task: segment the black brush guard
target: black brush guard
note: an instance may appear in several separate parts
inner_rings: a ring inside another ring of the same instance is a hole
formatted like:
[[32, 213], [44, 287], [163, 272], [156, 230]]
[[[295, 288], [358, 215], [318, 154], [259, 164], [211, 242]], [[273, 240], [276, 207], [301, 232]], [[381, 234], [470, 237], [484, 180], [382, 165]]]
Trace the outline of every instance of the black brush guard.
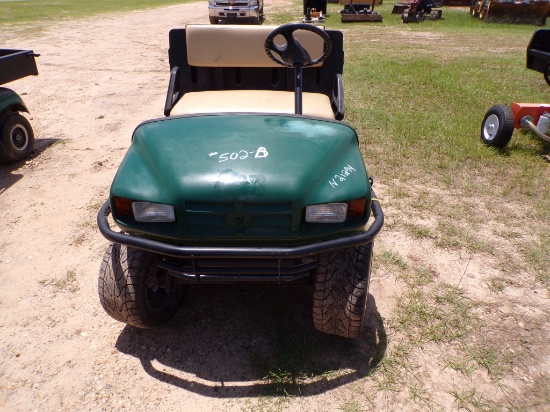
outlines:
[[[384, 221], [383, 211], [377, 200], [373, 200], [371, 208], [375, 219], [367, 230], [350, 236], [291, 247], [227, 247], [205, 246], [180, 246], [113, 231], [107, 219], [111, 212], [110, 202], [106, 201], [98, 213], [97, 220], [100, 232], [109, 241], [133, 247], [160, 255], [157, 264], [159, 268], [167, 270], [169, 274], [180, 279], [185, 283], [285, 283], [297, 281], [309, 277], [317, 266], [315, 257], [319, 254], [369, 243], [373, 241], [383, 227]], [[372, 191], [372, 198], [375, 199], [375, 195]]]

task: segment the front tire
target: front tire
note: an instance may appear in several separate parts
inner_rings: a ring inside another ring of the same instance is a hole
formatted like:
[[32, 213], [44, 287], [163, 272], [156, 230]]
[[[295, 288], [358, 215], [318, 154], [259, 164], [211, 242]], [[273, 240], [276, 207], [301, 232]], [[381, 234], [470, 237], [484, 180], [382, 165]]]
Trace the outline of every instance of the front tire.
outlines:
[[171, 277], [157, 267], [155, 254], [131, 247], [114, 243], [109, 245], [102, 262], [99, 273], [98, 290], [100, 302], [106, 312], [116, 320], [140, 328], [151, 328], [162, 325], [172, 318], [183, 301], [185, 289], [180, 285], [169, 285]]
[[550, 87], [550, 62], [548, 62], [545, 67], [544, 70], [543, 75], [546, 82]]
[[326, 253], [321, 255], [319, 259], [314, 288], [313, 322], [316, 329], [322, 332], [348, 338], [357, 338], [361, 333], [364, 323], [371, 267], [373, 243]]
[[218, 22], [219, 22], [217, 18], [213, 17], [209, 17], [210, 24], [214, 24], [212, 25], [218, 24]]
[[497, 105], [490, 108], [487, 112], [483, 120], [481, 127], [481, 139], [486, 145], [499, 148], [503, 148], [510, 142], [514, 129], [514, 116], [510, 106]]
[[13, 162], [21, 160], [28, 156], [32, 151], [34, 147], [34, 133], [29, 122], [25, 117], [18, 113], [13, 113], [8, 116], [0, 127], [0, 160], [8, 162]]

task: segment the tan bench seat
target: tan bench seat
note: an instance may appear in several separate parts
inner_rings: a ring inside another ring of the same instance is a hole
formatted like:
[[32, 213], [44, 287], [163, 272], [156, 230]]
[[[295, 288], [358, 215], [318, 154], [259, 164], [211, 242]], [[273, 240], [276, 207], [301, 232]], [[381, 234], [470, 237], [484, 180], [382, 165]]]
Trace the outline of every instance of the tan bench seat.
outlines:
[[[179, 115], [205, 113], [260, 113], [291, 114], [295, 113], [295, 97], [294, 92], [266, 90], [222, 90], [216, 91], [190, 92], [183, 95], [170, 112], [170, 116]], [[334, 115], [328, 95], [320, 93], [303, 93], [302, 97], [303, 113], [305, 115], [330, 119], [334, 119]]]
[[[197, 114], [232, 113], [295, 114], [295, 96], [294, 92], [295, 74], [293, 69], [280, 65], [268, 57], [265, 48], [265, 40], [277, 26], [201, 25], [187, 25], [185, 29], [171, 29], [170, 34], [169, 60], [171, 73], [164, 111], [165, 116]], [[332, 49], [327, 59], [313, 67], [305, 67], [302, 72], [302, 115], [339, 120], [344, 118], [344, 107], [342, 74], [343, 64], [343, 37], [340, 31], [326, 30], [332, 44]], [[315, 60], [323, 54], [324, 40], [316, 34], [305, 30], [297, 30], [294, 35]], [[280, 34], [273, 39], [280, 46], [286, 42]]]

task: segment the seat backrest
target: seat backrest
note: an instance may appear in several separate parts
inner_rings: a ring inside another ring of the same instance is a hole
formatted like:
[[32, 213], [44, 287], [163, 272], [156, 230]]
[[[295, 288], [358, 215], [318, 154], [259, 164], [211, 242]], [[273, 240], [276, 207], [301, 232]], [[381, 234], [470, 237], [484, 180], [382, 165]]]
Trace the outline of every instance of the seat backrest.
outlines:
[[[223, 90], [271, 90], [294, 91], [294, 70], [279, 65], [268, 57], [264, 48], [265, 39], [276, 26], [198, 25], [189, 25], [182, 29], [174, 29], [170, 31], [169, 61], [171, 70], [178, 66], [179, 75], [174, 88], [182, 94], [194, 91]], [[343, 34], [338, 31], [326, 30], [332, 42], [332, 51], [322, 65], [303, 69], [303, 91], [321, 93], [331, 96], [337, 75], [342, 74], [344, 57], [343, 50]], [[321, 38], [313, 33], [302, 31], [296, 33], [297, 39], [302, 42], [313, 58], [320, 56], [323, 47]]]
[[[186, 25], [187, 60], [189, 65], [203, 67], [282, 67], [268, 56], [264, 48], [265, 39], [278, 26], [245, 26], [223, 25]], [[296, 31], [296, 37], [313, 58], [321, 56], [323, 49], [323, 40], [313, 32], [303, 31]]]

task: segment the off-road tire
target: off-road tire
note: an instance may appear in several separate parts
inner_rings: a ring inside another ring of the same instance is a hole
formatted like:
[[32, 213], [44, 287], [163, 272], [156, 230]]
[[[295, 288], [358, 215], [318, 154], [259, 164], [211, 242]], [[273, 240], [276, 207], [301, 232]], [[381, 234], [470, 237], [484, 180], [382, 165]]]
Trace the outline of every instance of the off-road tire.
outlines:
[[513, 111], [509, 106], [501, 105], [497, 105], [490, 108], [485, 115], [481, 127], [481, 139], [486, 145], [499, 148], [504, 148], [509, 142], [511, 140], [515, 124]]
[[366, 307], [371, 266], [373, 242], [368, 244], [327, 253], [320, 255], [314, 284], [313, 319], [314, 327], [322, 332], [348, 338], [357, 338], [361, 333], [365, 317]]
[[473, 18], [479, 18], [479, 12], [478, 5], [478, 1], [472, 0], [470, 4], [470, 13]]
[[545, 80], [549, 87], [550, 85], [550, 62], [548, 62], [545, 66], [543, 74]]
[[13, 113], [6, 117], [0, 128], [0, 161], [13, 162], [21, 160], [28, 156], [32, 151], [34, 147], [34, 132], [29, 122], [25, 117], [18, 113]]
[[479, 18], [486, 23], [490, 22], [489, 21], [488, 5], [484, 2], [481, 6], [479, 14]]
[[112, 243], [108, 247], [100, 267], [98, 283], [98, 291], [101, 304], [106, 312], [114, 319], [139, 328], [151, 328], [162, 325], [172, 318], [183, 301], [185, 290], [183, 286], [179, 285], [168, 293], [157, 281], [166, 277], [156, 266], [156, 255], [128, 246]]
[[210, 24], [214, 24], [212, 25], [218, 24], [219, 20], [217, 18], [213, 17], [209, 17]]

